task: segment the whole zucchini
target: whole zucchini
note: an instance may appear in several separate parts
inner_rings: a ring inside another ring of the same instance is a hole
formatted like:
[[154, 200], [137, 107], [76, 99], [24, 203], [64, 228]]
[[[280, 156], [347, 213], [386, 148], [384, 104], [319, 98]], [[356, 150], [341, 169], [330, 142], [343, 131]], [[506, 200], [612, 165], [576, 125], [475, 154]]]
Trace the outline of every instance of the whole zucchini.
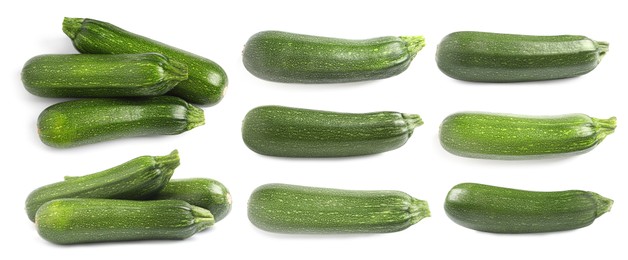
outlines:
[[172, 60], [158, 53], [146, 53], [142, 54], [125, 54], [111, 55], [89, 54], [53, 54], [36, 56], [25, 63], [21, 73], [22, 82], [27, 90], [34, 95], [45, 97], [117, 97], [150, 96], [162, 95], [169, 91], [181, 81], [187, 79], [187, 66], [182, 63]]
[[63, 22], [63, 31], [72, 41], [76, 49], [82, 53], [111, 54], [158, 52], [187, 65], [188, 69], [188, 79], [179, 83], [169, 94], [181, 97], [189, 102], [204, 105], [215, 105], [222, 99], [228, 83], [227, 75], [219, 65], [212, 61], [197, 55], [130, 32], [106, 22], [85, 18], [65, 18]]
[[350, 82], [388, 78], [399, 74], [407, 69], [413, 59], [424, 45], [424, 38], [420, 36], [396, 37], [392, 36], [361, 40], [353, 40], [306, 35], [277, 31], [263, 31], [252, 36], [246, 44], [243, 53], [243, 63], [247, 70], [259, 78], [271, 81], [305, 83], [331, 83]]
[[347, 190], [301, 186], [284, 184], [267, 184], [259, 187], [252, 193], [248, 202], [248, 217], [252, 224], [265, 231], [281, 233], [381, 233], [402, 231], [430, 215], [429, 207], [426, 201], [418, 200], [403, 192], [378, 190], [367, 191], [363, 190]]
[[242, 136], [245, 143], [250, 149], [260, 154], [275, 156], [292, 157], [335, 157], [374, 154], [392, 150], [400, 147], [405, 144], [412, 134], [414, 129], [423, 124], [419, 115], [385, 111], [369, 113], [345, 113], [276, 106], [263, 106], [252, 109], [248, 112], [243, 121]]
[[166, 186], [180, 162], [178, 152], [175, 150], [168, 155], [162, 156], [141, 156], [109, 169], [87, 175], [75, 177], [68, 177], [63, 181], [43, 186], [31, 192], [26, 199], [26, 211], [28, 216], [31, 221], [35, 221], [35, 215], [39, 207], [43, 204], [54, 199], [67, 198], [96, 198], [119, 199], [143, 199], [153, 197]]
[[591, 150], [604, 140], [606, 136], [613, 133], [616, 126], [616, 118], [602, 119], [592, 118], [583, 114], [573, 114], [553, 116], [535, 116], [474, 112], [462, 112], [453, 114], [444, 119], [440, 127], [440, 141], [443, 148], [453, 154], [466, 157], [490, 159], [532, 159], [552, 157], [558, 155], [580, 154]]
[[39, 116], [37, 125], [40, 139], [46, 144], [53, 147], [64, 148], [94, 143], [127, 137], [153, 135], [170, 135], [179, 134], [204, 124], [204, 114], [203, 110], [192, 105], [179, 98], [171, 96], [159, 96], [140, 99], [82, 99], [63, 102], [55, 104], [45, 109]]
[[172, 179], [165, 186], [153, 199], [162, 200], [183, 200], [193, 205], [201, 207], [210, 211], [214, 217], [214, 221], [218, 222], [227, 216], [231, 209], [232, 205], [232, 201], [230, 193], [226, 187], [221, 183], [215, 180], [207, 178], [190, 178], [188, 179]]
[[611, 209], [614, 200], [603, 197], [596, 193], [586, 191], [576, 190], [546, 192], [519, 190], [473, 183], [463, 183], [455, 186], [449, 191], [445, 203], [445, 212], [455, 223], [474, 230], [497, 233], [530, 233], [558, 231], [576, 229], [590, 225], [597, 218]]
[[593, 70], [599, 63], [608, 50], [608, 42], [595, 41], [583, 36], [573, 35], [543, 36], [507, 34], [467, 31], [452, 33], [443, 38], [437, 48], [436, 59], [439, 69], [445, 74], [453, 78], [466, 81], [489, 82], [513, 82], [547, 80], [573, 77], [585, 74]]
[[60, 244], [72, 244], [117, 241], [144, 240], [166, 240], [185, 239], [213, 225], [214, 221], [212, 214], [208, 210], [177, 200], [159, 200], [145, 201], [102, 199], [57, 199], [43, 204], [37, 212], [35, 221], [38, 233], [43, 238], [53, 243]]

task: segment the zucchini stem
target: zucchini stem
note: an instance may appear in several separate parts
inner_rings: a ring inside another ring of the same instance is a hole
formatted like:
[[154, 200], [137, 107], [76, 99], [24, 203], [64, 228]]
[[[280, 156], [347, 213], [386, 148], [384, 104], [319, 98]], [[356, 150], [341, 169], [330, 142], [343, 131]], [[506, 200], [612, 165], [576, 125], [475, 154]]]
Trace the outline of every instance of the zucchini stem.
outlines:
[[593, 192], [589, 192], [592, 196], [596, 203], [597, 208], [596, 211], [596, 218], [604, 214], [605, 213], [610, 211], [614, 202], [613, 200], [602, 196], [598, 194]]
[[412, 60], [416, 55], [425, 45], [425, 40], [423, 36], [401, 36], [398, 38], [401, 38], [407, 45], [407, 49], [410, 54]]
[[608, 51], [609, 49], [609, 43], [604, 41], [597, 41], [594, 43], [596, 43], [599, 55], [598, 61], [599, 63]]
[[62, 28], [63, 32], [71, 39], [73, 40], [82, 26], [82, 24], [85, 19], [83, 18], [73, 18], [65, 17], [63, 21]]
[[423, 125], [424, 123], [421, 118], [418, 114], [407, 114], [403, 113], [402, 116], [402, 117], [406, 123], [409, 129], [412, 130], [419, 126]]
[[183, 81], [188, 79], [188, 68], [186, 64], [170, 59], [169, 62], [164, 64], [164, 72], [165, 74], [164, 79], [167, 81]]
[[180, 159], [178, 154], [178, 150], [174, 149], [170, 154], [162, 156], [154, 156], [154, 158], [158, 167], [162, 168], [173, 169], [179, 166], [180, 164]]
[[196, 206], [192, 205], [190, 209], [192, 214], [194, 218], [194, 222], [196, 225], [196, 232], [199, 232], [208, 228], [212, 226], [215, 222], [214, 216], [212, 214], [209, 210]]
[[192, 105], [189, 105], [188, 108], [187, 115], [188, 125], [186, 130], [189, 130], [199, 126], [201, 126], [205, 124], [204, 112], [205, 111], [200, 108], [196, 107]]
[[605, 137], [613, 133], [616, 127], [616, 117], [612, 117], [608, 119], [604, 119], [592, 118], [593, 124], [594, 124], [594, 128], [598, 134], [597, 136], [598, 142], [598, 143], [602, 141]]
[[408, 210], [410, 212], [411, 216], [410, 223], [414, 224], [418, 222], [423, 219], [431, 216], [431, 211], [430, 213], [428, 202], [414, 198], [413, 198], [411, 202], [410, 206]]

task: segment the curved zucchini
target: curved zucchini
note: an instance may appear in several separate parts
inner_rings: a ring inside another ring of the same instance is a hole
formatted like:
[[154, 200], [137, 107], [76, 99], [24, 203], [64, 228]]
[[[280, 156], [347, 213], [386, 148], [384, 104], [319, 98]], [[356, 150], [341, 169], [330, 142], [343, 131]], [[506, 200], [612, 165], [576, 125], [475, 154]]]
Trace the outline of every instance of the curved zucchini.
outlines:
[[614, 200], [603, 197], [596, 193], [586, 191], [576, 190], [546, 192], [519, 190], [473, 183], [463, 183], [455, 186], [449, 191], [445, 203], [445, 210], [447, 214], [455, 223], [474, 230], [497, 233], [532, 233], [568, 230], [584, 227], [592, 224], [594, 220], [611, 209]]
[[544, 36], [507, 34], [467, 31], [452, 33], [443, 38], [437, 48], [436, 59], [439, 69], [445, 74], [453, 78], [466, 81], [489, 82], [514, 82], [547, 80], [573, 77], [585, 74], [595, 69], [608, 50], [608, 42], [594, 41], [584, 36], [572, 35]]
[[215, 180], [207, 178], [192, 178], [188, 179], [174, 179], [169, 181], [167, 185], [154, 197], [151, 199], [164, 200], [183, 200], [193, 205], [201, 207], [210, 211], [214, 217], [214, 221], [218, 222], [227, 216], [231, 209], [232, 205], [231, 195], [227, 188], [221, 183]]
[[398, 148], [405, 144], [412, 134], [414, 129], [423, 124], [419, 115], [385, 111], [369, 113], [345, 113], [276, 106], [262, 106], [253, 109], [247, 113], [243, 121], [242, 136], [245, 143], [250, 149], [260, 154], [275, 156], [292, 157], [334, 157], [364, 155], [385, 152]]
[[243, 63], [247, 70], [257, 77], [270, 81], [304, 83], [334, 83], [370, 80], [388, 78], [399, 74], [407, 69], [413, 59], [425, 44], [423, 36], [395, 37], [391, 36], [362, 40], [353, 40], [306, 35], [277, 31], [263, 31], [252, 36], [246, 44], [243, 53]]
[[170, 135], [179, 134], [204, 124], [204, 114], [203, 110], [192, 105], [179, 98], [171, 96], [158, 96], [140, 99], [82, 99], [63, 102], [48, 107], [39, 115], [37, 127], [40, 139], [46, 144], [53, 147], [64, 148], [112, 140], [127, 137], [153, 135]]
[[189, 102], [204, 105], [215, 105], [222, 99], [228, 83], [227, 75], [219, 65], [212, 61], [197, 55], [130, 32], [106, 22], [85, 18], [65, 18], [63, 22], [63, 31], [72, 41], [76, 49], [82, 53], [107, 54], [141, 53], [152, 52], [161, 53], [188, 66], [188, 79], [179, 83], [174, 89], [168, 93], [182, 98]]
[[82, 176], [74, 177], [66, 177], [64, 181], [51, 184], [38, 188], [30, 193], [26, 200], [25, 206], [28, 217], [31, 221], [35, 221], [35, 215], [39, 207], [43, 204], [54, 199], [67, 198], [96, 198], [119, 199], [142, 199], [152, 197], [165, 187], [173, 174], [175, 169], [179, 166], [180, 162], [177, 150], [175, 150], [168, 155], [162, 156], [141, 156], [114, 167], [98, 172]]
[[163, 95], [170, 90], [181, 81], [187, 79], [187, 66], [182, 63], [172, 60], [158, 53], [145, 53], [143, 54], [123, 54], [115, 55], [81, 54], [39, 55], [26, 62], [21, 73], [22, 82], [27, 90], [34, 95], [45, 97], [118, 97], [151, 96]]
[[281, 233], [381, 233], [402, 231], [430, 215], [429, 207], [426, 201], [418, 200], [403, 192], [397, 191], [371, 191], [347, 190], [301, 186], [284, 184], [267, 184], [259, 187], [252, 193], [248, 202], [248, 217], [252, 224], [265, 231]]
[[443, 148], [453, 154], [466, 157], [490, 159], [536, 159], [564, 155], [581, 154], [589, 151], [596, 147], [608, 135], [613, 133], [616, 126], [616, 118], [602, 119], [592, 118], [583, 114], [573, 114], [554, 116], [533, 116], [475, 112], [462, 112], [453, 114], [444, 119], [440, 127], [440, 141]]
[[138, 201], [132, 200], [93, 199], [58, 199], [44, 203], [36, 213], [36, 225], [39, 235], [50, 242], [58, 244], [71, 244], [118, 241], [143, 240], [177, 240], [187, 238], [213, 225], [215, 220], [208, 210], [191, 205], [183, 201], [171, 200]]

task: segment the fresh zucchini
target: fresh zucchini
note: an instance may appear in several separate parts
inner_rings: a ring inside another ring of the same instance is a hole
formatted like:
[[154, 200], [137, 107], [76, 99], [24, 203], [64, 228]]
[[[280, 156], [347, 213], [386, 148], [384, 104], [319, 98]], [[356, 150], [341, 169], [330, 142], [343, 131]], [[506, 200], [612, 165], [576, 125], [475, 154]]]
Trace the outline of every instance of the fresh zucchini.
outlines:
[[43, 143], [53, 147], [64, 148], [100, 142], [127, 137], [153, 135], [170, 135], [179, 134], [204, 124], [204, 114], [203, 110], [190, 104], [179, 98], [172, 96], [159, 96], [140, 99], [82, 99], [63, 102], [55, 104], [45, 109], [39, 116], [37, 125], [39, 136]]
[[181, 81], [187, 79], [187, 66], [157, 53], [146, 53], [142, 54], [125, 54], [111, 55], [89, 54], [58, 54], [40, 55], [30, 59], [24, 66], [21, 73], [22, 82], [27, 90], [34, 95], [45, 97], [118, 97], [151, 96], [163, 95]]
[[76, 49], [82, 53], [111, 54], [158, 52], [187, 65], [188, 69], [188, 79], [179, 83], [174, 89], [168, 93], [182, 98], [189, 102], [204, 105], [213, 105], [218, 103], [222, 98], [227, 87], [228, 81], [225, 71], [215, 62], [197, 55], [130, 32], [106, 22], [85, 18], [65, 18], [63, 22], [63, 31], [72, 41]]
[[227, 216], [231, 209], [232, 205], [231, 195], [227, 188], [221, 183], [215, 180], [207, 178], [191, 178], [187, 179], [171, 179], [166, 186], [154, 197], [151, 199], [163, 200], [167, 199], [182, 200], [196, 206], [204, 208], [210, 211], [214, 217], [214, 221], [218, 222]]
[[559, 155], [566, 155], [581, 154], [591, 150], [604, 140], [606, 136], [613, 133], [616, 126], [616, 118], [602, 119], [592, 118], [583, 114], [572, 114], [553, 116], [536, 116], [475, 112], [463, 112], [453, 114], [444, 119], [440, 127], [440, 141], [443, 148], [453, 154], [466, 157], [490, 159], [532, 159], [552, 157]]
[[43, 186], [31, 192], [26, 199], [25, 207], [28, 216], [31, 221], [35, 221], [35, 215], [39, 207], [43, 204], [54, 199], [67, 198], [97, 198], [120, 199], [144, 199], [153, 197], [166, 186], [180, 162], [177, 150], [175, 150], [168, 155], [162, 156], [141, 156], [114, 167], [98, 172], [82, 176], [74, 177], [66, 177], [64, 181]]
[[248, 202], [248, 217], [252, 224], [265, 231], [280, 233], [381, 233], [402, 231], [430, 215], [429, 207], [426, 201], [418, 200], [403, 192], [397, 191], [371, 190], [347, 190], [301, 186], [284, 184], [267, 184], [259, 187], [252, 193]]
[[556, 191], [550, 192], [530, 191], [499, 187], [473, 183], [463, 183], [455, 186], [449, 191], [445, 203], [445, 212], [455, 223], [474, 230], [497, 233], [532, 233], [557, 231], [577, 229], [592, 224], [594, 220], [611, 209], [613, 201], [593, 192], [578, 190]]
[[420, 36], [398, 37], [389, 36], [362, 40], [353, 40], [306, 35], [277, 31], [263, 31], [252, 36], [245, 45], [243, 53], [243, 62], [246, 69], [254, 75], [262, 79], [279, 82], [312, 83], [334, 83], [370, 80], [388, 78], [399, 74], [406, 70], [415, 56], [424, 47], [424, 38]]
[[595, 69], [608, 50], [609, 43], [600, 41], [595, 41], [583, 36], [573, 35], [543, 36], [507, 34], [469, 31], [453, 32], [443, 38], [437, 48], [436, 55], [436, 61], [439, 68], [443, 73], [453, 78], [466, 81], [487, 82], [514, 82], [548, 80], [573, 77], [585, 74]]
[[250, 110], [243, 120], [242, 137], [246, 145], [252, 150], [260, 154], [287, 157], [336, 157], [374, 154], [392, 150], [400, 147], [405, 144], [412, 134], [414, 129], [423, 124], [419, 115], [385, 111], [368, 113], [344, 113], [278, 106], [262, 106]]
[[71, 244], [118, 241], [143, 240], [166, 240], [185, 239], [213, 225], [214, 221], [212, 214], [208, 210], [177, 200], [159, 200], [145, 201], [102, 199], [78, 199], [59, 199], [47, 202], [41, 206], [37, 212], [35, 221], [38, 233], [43, 238], [53, 243], [60, 244]]

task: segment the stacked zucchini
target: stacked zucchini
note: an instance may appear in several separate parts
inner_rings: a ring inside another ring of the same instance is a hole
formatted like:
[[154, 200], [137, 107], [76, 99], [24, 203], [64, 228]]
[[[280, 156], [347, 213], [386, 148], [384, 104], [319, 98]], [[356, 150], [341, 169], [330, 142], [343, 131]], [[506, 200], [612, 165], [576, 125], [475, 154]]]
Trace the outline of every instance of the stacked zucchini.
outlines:
[[211, 226], [225, 217], [231, 209], [231, 197], [227, 188], [221, 183], [213, 179], [199, 178], [170, 180], [180, 163], [178, 152], [175, 150], [167, 156], [141, 156], [114, 167], [98, 172], [78, 177], [66, 177], [63, 181], [40, 187], [30, 193], [26, 200], [26, 211], [30, 220], [35, 222], [40, 236], [51, 242], [59, 244], [68, 244], [133, 240], [162, 239], [184, 239]]

